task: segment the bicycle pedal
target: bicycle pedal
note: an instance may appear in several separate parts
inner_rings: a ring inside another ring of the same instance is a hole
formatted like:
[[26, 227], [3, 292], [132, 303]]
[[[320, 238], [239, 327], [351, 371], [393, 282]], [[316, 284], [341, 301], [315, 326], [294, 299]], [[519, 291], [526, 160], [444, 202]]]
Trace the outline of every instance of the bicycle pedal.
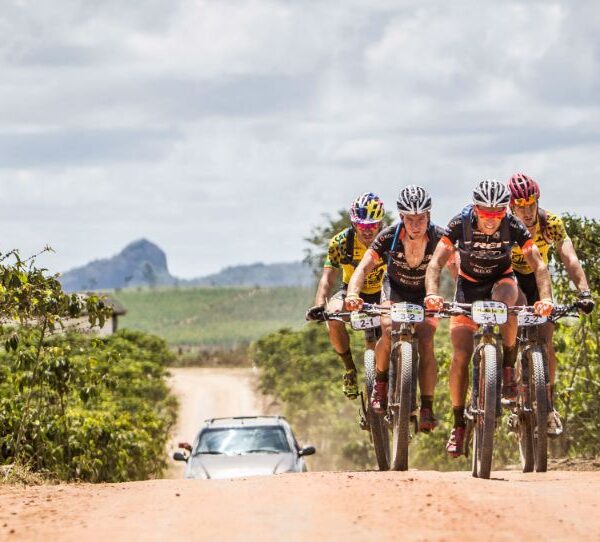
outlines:
[[369, 424], [366, 418], [362, 416], [360, 416], [359, 419], [359, 426], [361, 430], [369, 431]]

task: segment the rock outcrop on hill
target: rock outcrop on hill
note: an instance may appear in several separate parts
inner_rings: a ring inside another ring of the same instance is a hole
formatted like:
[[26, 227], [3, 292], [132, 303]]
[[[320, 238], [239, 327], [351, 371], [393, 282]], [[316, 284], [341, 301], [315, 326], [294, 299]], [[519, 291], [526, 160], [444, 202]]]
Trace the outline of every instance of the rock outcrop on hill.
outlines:
[[95, 260], [81, 267], [65, 272], [60, 279], [64, 289], [70, 291], [113, 289], [140, 286], [166, 286], [171, 285], [192, 286], [256, 286], [265, 287], [288, 286], [313, 286], [314, 280], [310, 267], [301, 262], [265, 264], [261, 263], [228, 267], [218, 273], [189, 280], [178, 279], [168, 272], [166, 253], [155, 244], [145, 239], [140, 239], [129, 244], [118, 254], [110, 258]]
[[95, 260], [84, 266], [65, 272], [60, 279], [64, 289], [70, 291], [110, 289], [144, 285], [148, 286], [167, 285], [173, 285], [177, 283], [177, 279], [168, 272], [166, 253], [153, 243], [145, 239], [140, 239], [129, 244], [118, 254], [110, 258]]

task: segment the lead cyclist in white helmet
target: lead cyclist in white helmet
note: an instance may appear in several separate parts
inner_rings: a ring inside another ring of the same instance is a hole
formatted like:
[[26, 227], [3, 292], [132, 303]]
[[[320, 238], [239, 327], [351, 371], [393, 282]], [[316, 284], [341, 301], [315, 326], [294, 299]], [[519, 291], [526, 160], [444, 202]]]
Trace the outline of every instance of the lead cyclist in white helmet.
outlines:
[[[478, 183], [473, 190], [472, 205], [468, 205], [450, 221], [427, 270], [426, 279], [427, 295], [425, 299], [427, 308], [431, 310], [441, 310], [444, 300], [439, 294], [440, 271], [455, 251], [461, 255], [455, 297], [456, 302], [467, 303], [483, 300], [501, 301], [510, 306], [516, 304], [518, 293], [516, 278], [511, 265], [511, 249], [518, 244], [535, 275], [541, 298], [535, 305], [537, 314], [548, 315], [553, 307], [550, 277], [546, 266], [526, 227], [514, 215], [506, 215], [511, 195], [505, 184], [488, 179]], [[470, 319], [464, 316], [452, 317], [450, 324], [453, 355], [449, 376], [450, 393], [454, 414], [454, 425], [446, 447], [448, 454], [454, 458], [464, 454], [465, 424], [464, 413], [468, 380], [468, 367], [473, 351], [473, 336], [478, 326]], [[516, 317], [512, 314], [501, 328], [503, 347], [503, 397], [513, 401], [517, 392], [514, 368], [517, 351], [516, 346], [517, 324]]]

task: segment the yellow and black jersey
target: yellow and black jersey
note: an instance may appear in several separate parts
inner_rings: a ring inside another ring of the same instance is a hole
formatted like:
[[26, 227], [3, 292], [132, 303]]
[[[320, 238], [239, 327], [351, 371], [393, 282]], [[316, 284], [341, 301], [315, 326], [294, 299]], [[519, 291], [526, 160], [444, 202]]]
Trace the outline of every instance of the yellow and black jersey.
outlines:
[[[558, 216], [546, 211], [546, 225], [545, 232], [542, 232], [541, 221], [538, 217], [538, 219], [533, 239], [539, 250], [545, 263], [548, 264], [549, 260], [549, 252], [552, 246], [569, 239], [562, 219]], [[531, 274], [533, 271], [528, 264], [519, 246], [513, 247], [511, 256], [513, 269], [519, 273], [524, 274]]]
[[[347, 285], [354, 271], [360, 262], [366, 252], [368, 247], [362, 244], [351, 228], [347, 228], [333, 237], [329, 243], [328, 254], [323, 267], [342, 269], [342, 282]], [[374, 294], [381, 290], [383, 277], [386, 269], [385, 262], [381, 261], [366, 277], [361, 293], [368, 294]], [[348, 246], [349, 240], [352, 246]]]

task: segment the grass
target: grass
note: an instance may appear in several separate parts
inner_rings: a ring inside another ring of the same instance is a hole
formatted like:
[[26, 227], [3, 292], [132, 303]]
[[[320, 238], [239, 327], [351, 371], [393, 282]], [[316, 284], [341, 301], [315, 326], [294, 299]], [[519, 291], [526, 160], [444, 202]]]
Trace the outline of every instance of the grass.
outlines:
[[311, 304], [314, 293], [312, 289], [296, 287], [276, 288], [249, 288], [200, 287], [196, 288], [144, 289], [126, 289], [111, 294], [127, 308], [127, 314], [119, 320], [119, 326], [159, 335], [172, 345], [197, 345], [230, 348], [249, 343], [265, 334], [284, 327], [298, 328], [304, 324], [304, 313]]

